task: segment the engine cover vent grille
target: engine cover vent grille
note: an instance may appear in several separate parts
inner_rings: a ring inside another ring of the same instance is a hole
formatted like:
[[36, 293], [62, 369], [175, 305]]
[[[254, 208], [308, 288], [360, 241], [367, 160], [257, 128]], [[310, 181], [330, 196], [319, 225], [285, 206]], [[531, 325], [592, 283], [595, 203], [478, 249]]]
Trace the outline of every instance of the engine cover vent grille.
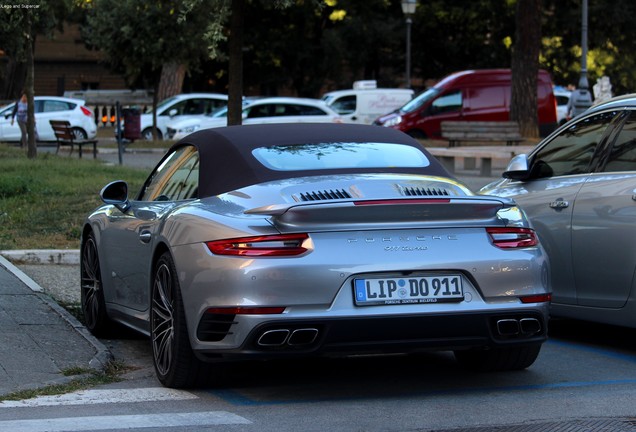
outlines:
[[301, 201], [316, 201], [325, 200], [348, 199], [352, 196], [344, 189], [339, 190], [330, 190], [316, 191], [304, 193], [301, 193], [300, 196]]
[[411, 187], [407, 187], [399, 186], [402, 195], [407, 196], [449, 196], [451, 195], [449, 191], [445, 189], [439, 188], [429, 188]]

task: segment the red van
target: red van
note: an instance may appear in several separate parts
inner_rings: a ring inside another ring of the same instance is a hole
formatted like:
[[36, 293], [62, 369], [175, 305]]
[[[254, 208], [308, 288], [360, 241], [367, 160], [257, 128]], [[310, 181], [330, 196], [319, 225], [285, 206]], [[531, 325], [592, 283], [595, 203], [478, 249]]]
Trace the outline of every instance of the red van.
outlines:
[[[511, 86], [511, 69], [491, 69], [489, 70], [469, 70], [455, 73], [446, 77], [433, 87], [426, 90], [394, 112], [375, 119], [374, 124], [397, 129], [417, 138], [441, 139], [441, 122], [446, 121], [509, 121]], [[551, 78], [545, 70], [540, 70], [538, 78], [538, 115], [540, 134], [545, 137], [557, 127], [557, 111]]]

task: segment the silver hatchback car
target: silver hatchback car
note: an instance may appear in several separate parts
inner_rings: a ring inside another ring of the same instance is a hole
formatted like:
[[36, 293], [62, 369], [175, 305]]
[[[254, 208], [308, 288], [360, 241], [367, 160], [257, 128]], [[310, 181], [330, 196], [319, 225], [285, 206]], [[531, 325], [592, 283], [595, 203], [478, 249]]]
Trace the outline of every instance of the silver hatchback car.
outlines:
[[611, 100], [593, 107], [557, 130], [540, 143], [529, 155], [518, 155], [511, 161], [503, 175], [504, 179], [488, 185], [480, 190], [480, 194], [512, 197], [528, 214], [550, 259], [553, 294], [551, 309], [552, 315], [631, 327], [636, 327], [636, 175], [636, 95], [628, 95]]

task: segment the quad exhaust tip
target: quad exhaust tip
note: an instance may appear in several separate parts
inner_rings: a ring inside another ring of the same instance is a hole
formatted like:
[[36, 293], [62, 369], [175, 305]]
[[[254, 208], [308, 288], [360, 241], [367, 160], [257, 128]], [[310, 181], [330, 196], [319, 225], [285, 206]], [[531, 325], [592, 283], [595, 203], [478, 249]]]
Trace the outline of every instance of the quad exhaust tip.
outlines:
[[317, 338], [319, 333], [318, 329], [312, 328], [291, 329], [277, 329], [265, 331], [258, 339], [257, 344], [263, 347], [301, 346], [312, 344]]
[[527, 336], [535, 334], [541, 331], [542, 327], [540, 321], [535, 318], [524, 318], [520, 319], [502, 319], [497, 321], [497, 330], [500, 335], [505, 336], [510, 336], [523, 335]]

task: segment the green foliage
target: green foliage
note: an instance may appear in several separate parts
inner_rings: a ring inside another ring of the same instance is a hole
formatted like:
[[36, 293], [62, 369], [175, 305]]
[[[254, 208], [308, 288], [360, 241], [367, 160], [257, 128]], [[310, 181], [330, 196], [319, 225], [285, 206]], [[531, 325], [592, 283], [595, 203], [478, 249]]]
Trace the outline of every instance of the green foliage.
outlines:
[[59, 248], [77, 248], [83, 221], [87, 214], [101, 204], [98, 194], [102, 187], [111, 180], [121, 178], [129, 181], [132, 190], [138, 189], [146, 178], [146, 171], [117, 166], [107, 166], [100, 162], [86, 159], [82, 160], [50, 154], [41, 154], [35, 159], [29, 161], [21, 150], [4, 145], [0, 147], [0, 249]]
[[[37, 34], [45, 36], [50, 36], [53, 30], [60, 27], [62, 21], [67, 15], [71, 6], [70, 0], [51, 0], [45, 1], [23, 0], [14, 0], [3, 3], [0, 8], [0, 39], [3, 51], [16, 60], [24, 60], [26, 53], [26, 42]], [[27, 28], [27, 22], [31, 22], [31, 28]]]
[[209, 10], [202, 7], [184, 10], [184, 2], [177, 0], [94, 0], [88, 11], [86, 23], [82, 28], [86, 43], [105, 52], [113, 69], [125, 75], [131, 85], [140, 81], [152, 88], [156, 83], [163, 64], [172, 61], [195, 66], [207, 53], [205, 45], [201, 43], [201, 34], [208, 20], [214, 17], [214, 10]]

